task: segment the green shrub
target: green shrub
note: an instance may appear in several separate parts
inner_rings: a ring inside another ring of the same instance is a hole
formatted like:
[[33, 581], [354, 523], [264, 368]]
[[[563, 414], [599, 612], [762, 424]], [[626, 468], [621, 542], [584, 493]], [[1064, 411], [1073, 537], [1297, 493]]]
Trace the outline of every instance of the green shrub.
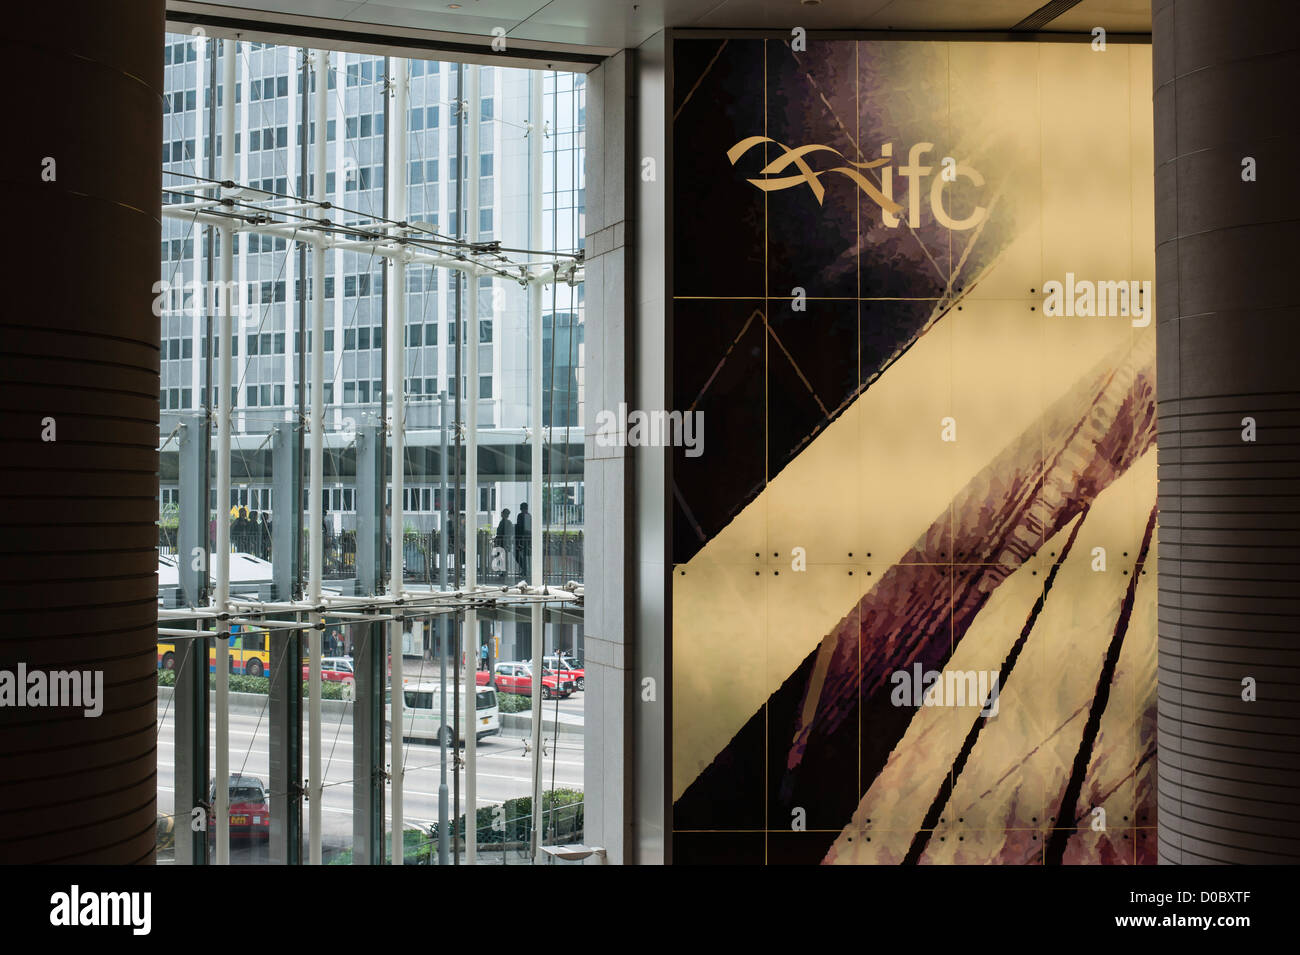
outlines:
[[[322, 681], [321, 686], [321, 698], [325, 700], [344, 700], [344, 695], [343, 690], [345, 685], [339, 682], [327, 681]], [[307, 684], [304, 680], [303, 687], [303, 695], [307, 697]]]
[[[228, 678], [228, 685], [230, 692], [269, 694], [269, 677], [255, 677], [231, 674]], [[211, 674], [211, 685], [215, 686], [215, 674]]]
[[[408, 865], [431, 865], [437, 862], [437, 844], [436, 837], [419, 828], [404, 828], [403, 849], [404, 863]], [[354, 857], [353, 848], [348, 848], [329, 858], [328, 865], [352, 865]], [[390, 863], [392, 858], [392, 840], [391, 833], [385, 832], [384, 863]]]
[[505, 713], [516, 713], [529, 711], [531, 707], [531, 697], [518, 694], [498, 692], [497, 698], [500, 712]]
[[[269, 677], [253, 677], [244, 675], [230, 674], [228, 681], [229, 692], [252, 693], [265, 695], [269, 694]], [[344, 700], [344, 684], [331, 681], [321, 681], [321, 700]], [[174, 687], [176, 682], [175, 670], [158, 669], [158, 686]], [[216, 674], [209, 674], [209, 687], [216, 688]], [[307, 680], [302, 683], [304, 698], [308, 695]]]
[[[488, 806], [479, 808], [476, 813], [477, 841], [479, 845], [528, 842], [531, 837], [531, 796], [526, 796], [508, 800], [500, 807]], [[543, 796], [543, 821], [545, 838], [570, 839], [582, 835], [584, 824], [583, 792], [579, 790], [558, 789], [546, 791]], [[462, 814], [456, 822], [454, 834], [463, 840], [466, 816]], [[494, 828], [499, 816], [499, 808], [504, 810], [504, 828]], [[430, 837], [436, 844], [437, 824], [429, 826]]]

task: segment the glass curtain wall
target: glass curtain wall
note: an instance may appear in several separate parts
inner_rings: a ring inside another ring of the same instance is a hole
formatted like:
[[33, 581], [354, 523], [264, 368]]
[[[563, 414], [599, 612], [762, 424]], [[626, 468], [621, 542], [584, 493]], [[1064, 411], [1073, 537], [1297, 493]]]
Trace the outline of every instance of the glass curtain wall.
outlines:
[[[301, 415], [310, 411], [311, 256], [295, 237], [236, 230], [234, 241], [230, 496], [217, 501], [213, 459], [204, 495], [181, 445], [204, 440], [219, 354], [219, 233], [196, 216], [165, 217], [155, 309], [161, 325], [160, 607], [187, 606], [181, 511], [199, 507], [209, 551], [215, 547], [217, 521], [230, 521], [231, 592], [237, 599], [287, 601], [301, 596], [311, 534], [321, 535], [323, 591], [328, 598], [388, 592], [390, 535], [402, 534], [403, 589], [415, 593], [464, 585], [466, 533], [477, 533], [478, 584], [497, 587], [532, 577], [531, 520], [543, 523], [542, 571], [548, 584], [582, 580], [583, 299], [581, 282], [561, 280], [541, 287], [541, 367], [537, 366], [530, 292], [507, 274], [509, 264], [572, 264], [584, 246], [584, 76], [330, 52], [325, 130], [315, 128], [314, 76], [302, 47], [237, 42], [234, 91], [224, 89], [223, 45], [205, 38], [169, 34], [165, 47], [164, 204], [190, 203], [199, 184], [221, 177], [221, 107], [233, 93], [235, 108], [235, 181], [245, 202], [292, 202], [315, 195], [313, 144], [324, 135], [330, 219], [341, 226], [376, 227], [401, 176], [407, 203], [391, 215], [449, 243], [469, 237], [500, 246], [501, 272], [472, 277], [430, 265], [407, 265], [403, 289], [394, 287], [394, 267], [371, 250], [325, 250], [324, 473], [321, 528], [309, 526], [305, 477], [294, 495], [294, 469], [307, 470]], [[473, 677], [484, 684], [473, 725], [493, 731], [476, 746], [479, 862], [525, 862], [533, 762], [519, 758], [529, 737], [528, 710], [535, 684], [562, 716], [546, 740], [545, 789], [562, 789], [568, 842], [581, 818], [582, 745], [581, 613], [547, 607], [542, 663], [531, 662], [532, 618], [527, 608], [480, 614], [478, 647], [458, 643], [444, 616], [405, 620], [401, 641], [405, 710], [403, 839], [408, 861], [435, 863], [443, 753], [437, 735], [439, 693]], [[270, 671], [306, 669], [306, 642], [272, 640], [280, 631], [249, 625], [230, 635], [229, 778], [231, 862], [282, 862], [269, 838], [271, 818], [283, 825], [300, 808], [305, 830], [309, 813], [292, 784], [277, 790], [275, 761], [290, 748], [268, 692]], [[322, 862], [364, 861], [375, 847], [358, 845], [357, 814], [378, 811], [391, 831], [392, 787], [357, 803], [357, 655], [377, 626], [327, 614], [322, 635]], [[159, 637], [159, 763], [160, 861], [200, 861], [173, 844], [190, 840], [197, 824], [187, 794], [177, 792], [176, 760], [189, 767], [194, 729], [177, 713], [176, 666], [196, 641], [173, 634]], [[402, 528], [394, 529], [389, 438], [395, 387], [404, 395]], [[302, 521], [303, 533], [288, 592], [276, 587], [277, 526]], [[386, 374], [388, 313], [397, 295], [406, 299], [401, 382]], [[477, 403], [478, 489], [470, 501], [465, 485], [467, 435], [455, 428]], [[536, 375], [542, 378], [543, 464], [540, 498], [532, 479]], [[465, 768], [447, 763], [452, 818], [464, 814]], [[542, 139], [541, 228], [534, 227], [533, 138]], [[208, 703], [208, 795], [215, 793], [215, 707]], [[398, 116], [394, 93], [397, 68], [405, 69], [406, 110]], [[307, 705], [303, 701], [302, 775], [308, 774]], [[391, 163], [397, 136], [406, 137], [403, 169]], [[468, 102], [470, 70], [478, 70], [478, 108]], [[206, 850], [214, 860], [215, 820], [207, 813]], [[478, 125], [479, 155], [469, 157], [470, 121]], [[470, 347], [477, 349], [478, 380], [468, 381]], [[476, 315], [469, 315], [468, 282], [478, 284]], [[477, 176], [479, 205], [468, 210], [471, 176]], [[536, 85], [542, 88], [542, 115], [533, 115]], [[464, 833], [454, 826], [451, 862]]]

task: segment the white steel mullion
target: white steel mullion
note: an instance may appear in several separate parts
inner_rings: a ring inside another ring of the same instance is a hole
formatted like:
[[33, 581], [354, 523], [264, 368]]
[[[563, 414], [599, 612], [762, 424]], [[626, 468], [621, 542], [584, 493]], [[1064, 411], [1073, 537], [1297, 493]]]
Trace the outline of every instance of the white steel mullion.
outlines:
[[[531, 516], [531, 583], [539, 592], [543, 582], [542, 527], [542, 354], [542, 298], [544, 286], [535, 280], [529, 283], [530, 308], [529, 325], [532, 377], [530, 382], [532, 438], [531, 459], [531, 497], [538, 512]], [[533, 672], [532, 725], [533, 786], [532, 809], [532, 858], [535, 864], [540, 862], [542, 838], [542, 721], [541, 694], [544, 647], [543, 638], [544, 616], [543, 604], [537, 603], [531, 607], [531, 645]], [[543, 171], [543, 74], [535, 71], [532, 75], [530, 149], [530, 247], [536, 253], [542, 246]]]
[[[309, 491], [309, 576], [308, 602], [320, 605], [323, 569], [322, 497], [323, 493], [324, 359], [325, 249], [320, 241], [313, 245], [311, 284], [312, 330], [311, 339], [311, 391]], [[320, 627], [309, 631], [308, 722], [309, 748], [308, 786], [309, 812], [309, 864], [320, 865], [322, 860], [321, 642]], [[322, 203], [325, 199], [326, 171], [326, 113], [328, 90], [329, 52], [318, 50], [314, 52], [316, 140], [313, 150], [315, 181], [314, 198]], [[323, 622], [320, 613], [312, 613], [311, 618], [314, 625]]]
[[[466, 380], [466, 494], [465, 543], [466, 587], [471, 593], [477, 588], [478, 434], [478, 274], [471, 271], [468, 275], [466, 350], [467, 359]], [[476, 676], [479, 657], [479, 641], [477, 613], [471, 608], [465, 612], [465, 714], [464, 718], [466, 755], [466, 864], [475, 864], [477, 852], [476, 743], [478, 721], [476, 704], [477, 688]], [[469, 169], [465, 211], [467, 241], [478, 242], [479, 208], [479, 120], [481, 108], [480, 66], [471, 64], [468, 77], [467, 154]]]
[[[231, 390], [233, 335], [232, 330], [233, 259], [234, 229], [228, 224], [221, 229], [221, 312], [218, 369], [217, 424], [217, 528], [214, 606], [222, 616], [229, 611], [230, 545], [231, 430], [233, 418]], [[229, 864], [229, 623], [224, 621], [220, 627], [222, 635], [217, 638], [215, 658], [214, 807], [216, 835], [215, 858], [218, 865]], [[223, 40], [224, 60], [222, 114], [222, 177], [232, 181], [235, 174], [235, 81], [236, 41]]]
[[[405, 406], [404, 402], [406, 289], [406, 263], [403, 255], [397, 255], [392, 264], [393, 287], [388, 294], [389, 311], [388, 378], [392, 394], [391, 448], [392, 458], [392, 495], [390, 533], [390, 597], [395, 601], [401, 599], [403, 582], [404, 472], [404, 442]], [[402, 622], [395, 618], [388, 627], [392, 661], [391, 725], [392, 767], [392, 865], [403, 865], [403, 811], [404, 760], [402, 738], [404, 691], [402, 651]], [[389, 191], [390, 208], [384, 211], [388, 218], [404, 221], [406, 216], [407, 90], [407, 60], [399, 58], [390, 61], [395, 80], [393, 115], [396, 129], [390, 125], [389, 134], [392, 145], [392, 187]]]

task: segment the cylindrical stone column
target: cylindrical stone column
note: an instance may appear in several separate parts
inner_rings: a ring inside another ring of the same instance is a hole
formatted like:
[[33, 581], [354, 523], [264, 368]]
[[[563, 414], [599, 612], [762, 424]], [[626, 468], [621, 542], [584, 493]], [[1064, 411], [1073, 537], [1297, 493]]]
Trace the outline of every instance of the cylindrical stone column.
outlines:
[[0, 155], [0, 208], [4, 211], [3, 305], [0, 309], [0, 862], [151, 863], [156, 841], [156, 634], [160, 322], [151, 309], [159, 274], [164, 0], [70, 0], [60, 4], [19, 3], [7, 10], [3, 55], [11, 73], [5, 97], [7, 138]]
[[1166, 863], [1294, 863], [1300, 860], [1300, 311], [1296, 289], [1300, 256], [1300, 195], [1294, 162], [1300, 148], [1294, 98], [1300, 81], [1300, 6], [1292, 0], [1155, 0], [1153, 7], [1159, 450], [1159, 858]]

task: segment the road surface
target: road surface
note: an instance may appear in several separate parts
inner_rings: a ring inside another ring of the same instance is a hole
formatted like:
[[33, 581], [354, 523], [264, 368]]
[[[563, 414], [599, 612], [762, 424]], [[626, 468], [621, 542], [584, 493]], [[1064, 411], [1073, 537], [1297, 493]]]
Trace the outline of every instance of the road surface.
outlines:
[[[322, 810], [322, 844], [326, 857], [352, 844], [352, 725], [350, 713], [342, 718], [325, 715], [322, 730], [322, 759], [325, 771]], [[532, 760], [526, 753], [522, 731], [509, 732], [477, 742], [477, 802], [479, 806], [499, 805], [508, 799], [532, 794]], [[408, 740], [405, 746], [404, 820], [407, 825], [427, 825], [437, 821], [440, 774], [440, 748], [436, 743]], [[229, 772], [255, 776], [269, 785], [269, 715], [231, 713]], [[583, 743], [581, 734], [564, 734], [558, 747], [548, 738], [545, 747], [543, 788], [583, 789]], [[167, 816], [174, 811], [175, 723], [169, 701], [160, 700], [158, 712], [158, 814]], [[268, 861], [265, 845], [244, 846], [237, 843], [232, 847], [231, 862]], [[559, 703], [562, 724], [581, 720], [583, 693]], [[547, 720], [554, 716], [555, 702], [543, 704]], [[447, 781], [450, 800], [454, 785], [452, 768], [449, 764]], [[386, 817], [391, 823], [391, 791], [386, 798]], [[305, 775], [307, 743], [305, 727], [302, 747]], [[274, 813], [278, 794], [271, 792], [270, 805]], [[461, 792], [463, 800], [465, 779], [461, 769]], [[304, 804], [304, 826], [309, 812]]]

